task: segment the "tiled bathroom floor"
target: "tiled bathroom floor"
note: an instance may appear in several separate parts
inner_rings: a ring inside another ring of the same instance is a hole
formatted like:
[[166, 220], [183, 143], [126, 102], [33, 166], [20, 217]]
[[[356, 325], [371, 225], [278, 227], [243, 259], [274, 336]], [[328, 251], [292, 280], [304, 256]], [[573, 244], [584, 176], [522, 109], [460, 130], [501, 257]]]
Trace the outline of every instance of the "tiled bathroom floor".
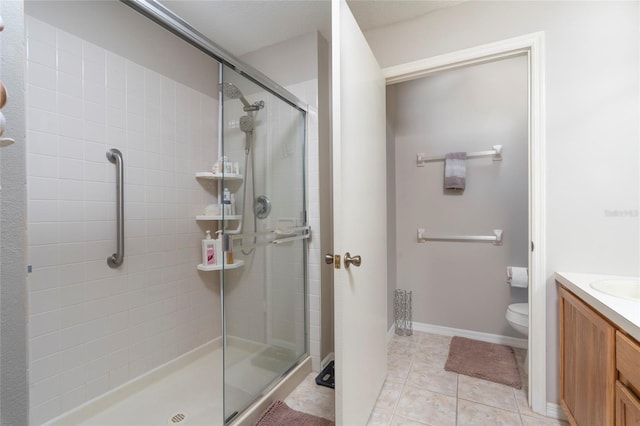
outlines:
[[[527, 377], [523, 367], [525, 353], [524, 349], [515, 349], [524, 389], [518, 390], [511, 387], [446, 371], [444, 367], [448, 354], [450, 337], [419, 332], [414, 332], [414, 336], [406, 337], [394, 336], [388, 347], [388, 376], [369, 421], [367, 425], [424, 425], [443, 426], [452, 425], [506, 425], [510, 426], [553, 425], [566, 425], [567, 423], [533, 413], [528, 407], [526, 392]], [[315, 384], [315, 373], [311, 373], [288, 397], [285, 401], [291, 408], [334, 420], [334, 399], [333, 390]]]

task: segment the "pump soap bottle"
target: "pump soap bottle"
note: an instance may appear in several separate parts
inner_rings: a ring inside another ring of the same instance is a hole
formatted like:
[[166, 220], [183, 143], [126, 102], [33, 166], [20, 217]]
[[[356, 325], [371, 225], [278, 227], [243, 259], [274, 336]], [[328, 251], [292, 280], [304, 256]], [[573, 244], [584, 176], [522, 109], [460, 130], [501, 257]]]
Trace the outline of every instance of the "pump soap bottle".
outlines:
[[217, 265], [217, 257], [218, 253], [216, 253], [215, 246], [215, 241], [211, 237], [210, 231], [206, 229], [205, 239], [202, 240], [202, 251], [203, 265], [208, 266]]

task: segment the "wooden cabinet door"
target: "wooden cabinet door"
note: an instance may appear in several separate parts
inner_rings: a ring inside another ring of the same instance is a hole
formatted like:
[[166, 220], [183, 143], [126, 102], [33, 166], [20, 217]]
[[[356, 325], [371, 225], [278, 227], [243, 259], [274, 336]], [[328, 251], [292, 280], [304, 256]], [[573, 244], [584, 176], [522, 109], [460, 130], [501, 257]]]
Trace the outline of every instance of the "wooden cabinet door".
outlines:
[[575, 425], [594, 426], [608, 426], [614, 424], [615, 378], [615, 330], [611, 325], [576, 297], [560, 286], [560, 356], [561, 378], [560, 389], [561, 403], [567, 414], [571, 423]]
[[638, 399], [628, 388], [618, 381], [616, 384], [616, 426], [640, 426], [640, 402]]

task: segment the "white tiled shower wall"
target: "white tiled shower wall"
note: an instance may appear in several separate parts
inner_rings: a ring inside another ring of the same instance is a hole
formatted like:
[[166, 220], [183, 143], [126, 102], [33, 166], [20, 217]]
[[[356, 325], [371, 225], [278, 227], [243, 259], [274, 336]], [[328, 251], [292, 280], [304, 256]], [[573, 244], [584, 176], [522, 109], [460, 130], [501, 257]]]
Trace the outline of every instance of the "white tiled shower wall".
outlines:
[[[212, 188], [196, 181], [194, 172], [207, 170], [217, 155], [217, 100], [33, 18], [27, 16], [27, 139], [28, 239], [29, 263], [34, 270], [29, 275], [29, 370], [31, 424], [40, 424], [221, 335], [218, 274], [197, 273], [203, 229], [193, 220], [216, 196]], [[123, 151], [125, 170], [125, 262], [119, 269], [109, 269], [105, 259], [115, 251], [115, 166], [106, 160], [106, 151], [113, 146]]]

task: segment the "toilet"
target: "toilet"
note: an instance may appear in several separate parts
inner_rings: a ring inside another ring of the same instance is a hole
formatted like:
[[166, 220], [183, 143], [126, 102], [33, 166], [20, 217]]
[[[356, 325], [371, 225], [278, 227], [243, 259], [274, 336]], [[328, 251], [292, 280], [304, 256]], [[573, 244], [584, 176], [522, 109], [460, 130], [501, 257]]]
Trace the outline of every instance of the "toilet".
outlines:
[[515, 303], [509, 305], [506, 314], [506, 319], [507, 321], [513, 329], [526, 336], [528, 336], [529, 322], [528, 320], [529, 316], [529, 308], [528, 303]]

